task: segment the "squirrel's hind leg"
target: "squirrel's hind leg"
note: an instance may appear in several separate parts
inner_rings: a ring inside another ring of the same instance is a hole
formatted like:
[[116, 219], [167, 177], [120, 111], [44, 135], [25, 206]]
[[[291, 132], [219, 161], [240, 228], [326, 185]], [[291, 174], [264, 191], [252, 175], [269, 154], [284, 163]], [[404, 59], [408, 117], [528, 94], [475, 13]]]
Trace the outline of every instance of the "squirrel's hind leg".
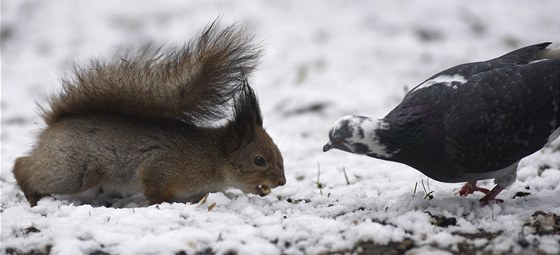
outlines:
[[62, 195], [73, 194], [86, 190], [100, 183], [102, 179], [103, 175], [96, 166], [94, 162], [84, 160], [80, 157], [67, 156], [67, 153], [61, 152], [49, 153], [51, 152], [39, 149], [30, 156], [18, 158], [15, 163], [13, 171], [15, 177], [31, 206], [35, 206], [40, 199], [46, 196], [56, 194]]
[[18, 184], [22, 190], [26, 198], [30, 204], [30, 206], [35, 206], [40, 199], [50, 194], [41, 193], [32, 188], [33, 185], [29, 183], [31, 171], [30, 167], [32, 162], [29, 161], [33, 160], [29, 157], [21, 157], [16, 159], [13, 170], [14, 175]]

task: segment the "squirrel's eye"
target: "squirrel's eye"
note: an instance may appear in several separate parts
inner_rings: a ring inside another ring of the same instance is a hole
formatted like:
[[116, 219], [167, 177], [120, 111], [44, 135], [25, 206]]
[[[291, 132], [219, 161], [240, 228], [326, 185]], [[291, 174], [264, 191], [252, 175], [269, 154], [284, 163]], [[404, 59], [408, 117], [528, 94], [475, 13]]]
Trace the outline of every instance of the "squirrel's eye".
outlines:
[[257, 156], [256, 158], [255, 156], [254, 163], [255, 165], [260, 166], [265, 166], [265, 161], [263, 157], [259, 156]]

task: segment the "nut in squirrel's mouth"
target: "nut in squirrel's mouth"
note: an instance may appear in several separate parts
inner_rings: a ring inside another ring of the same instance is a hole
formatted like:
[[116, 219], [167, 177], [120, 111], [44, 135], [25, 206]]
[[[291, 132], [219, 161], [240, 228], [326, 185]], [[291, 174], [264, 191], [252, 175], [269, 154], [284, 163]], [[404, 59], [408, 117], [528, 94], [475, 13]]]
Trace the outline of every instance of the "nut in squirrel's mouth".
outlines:
[[271, 190], [268, 185], [264, 184], [260, 184], [262, 185], [258, 185], [257, 188], [259, 192], [258, 194], [262, 197], [263, 197], [270, 194], [271, 192]]

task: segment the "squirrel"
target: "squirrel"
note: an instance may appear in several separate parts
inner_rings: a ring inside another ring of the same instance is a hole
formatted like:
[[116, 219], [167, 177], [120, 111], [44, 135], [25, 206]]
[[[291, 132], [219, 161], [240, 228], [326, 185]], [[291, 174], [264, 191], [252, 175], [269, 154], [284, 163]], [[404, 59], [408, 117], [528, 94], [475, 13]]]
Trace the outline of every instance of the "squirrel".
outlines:
[[247, 77], [256, 67], [262, 50], [237, 23], [220, 30], [214, 21], [205, 28], [199, 37], [193, 39], [181, 47], [156, 47], [150, 44], [137, 51], [127, 51], [123, 56], [108, 60], [94, 59], [89, 64], [75, 67], [71, 76], [61, 79], [62, 91], [50, 98], [49, 108], [42, 108], [42, 117], [46, 123], [29, 155], [17, 158], [13, 169], [14, 177], [32, 207], [44, 196], [74, 194], [104, 185], [114, 185], [143, 193], [149, 204], [168, 202], [195, 202], [210, 192], [217, 192], [230, 187], [239, 189], [244, 192], [266, 196], [276, 187], [286, 183], [281, 152], [263, 127], [263, 121], [257, 97], [247, 81]]

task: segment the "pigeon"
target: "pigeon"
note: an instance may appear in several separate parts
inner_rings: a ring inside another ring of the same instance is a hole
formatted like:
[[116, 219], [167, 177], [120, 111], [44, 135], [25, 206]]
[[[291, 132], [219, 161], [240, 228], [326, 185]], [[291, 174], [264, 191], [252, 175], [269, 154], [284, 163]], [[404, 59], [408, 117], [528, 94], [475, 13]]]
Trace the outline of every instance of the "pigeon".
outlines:
[[[486, 194], [479, 200], [483, 206], [492, 201], [501, 202], [496, 196], [516, 180], [519, 161], [557, 139], [560, 134], [560, 49], [546, 49], [551, 43], [547, 42], [518, 49], [497, 58], [485, 61], [462, 64], [437, 73], [408, 92], [400, 103], [382, 119], [373, 119], [365, 116], [349, 115], [336, 120], [329, 134], [329, 141], [323, 148], [324, 152], [334, 149], [404, 164], [416, 169], [434, 180], [451, 183], [466, 182], [457, 193], [463, 197], [478, 191]], [[491, 190], [477, 186], [477, 180], [494, 179], [495, 185]]]

